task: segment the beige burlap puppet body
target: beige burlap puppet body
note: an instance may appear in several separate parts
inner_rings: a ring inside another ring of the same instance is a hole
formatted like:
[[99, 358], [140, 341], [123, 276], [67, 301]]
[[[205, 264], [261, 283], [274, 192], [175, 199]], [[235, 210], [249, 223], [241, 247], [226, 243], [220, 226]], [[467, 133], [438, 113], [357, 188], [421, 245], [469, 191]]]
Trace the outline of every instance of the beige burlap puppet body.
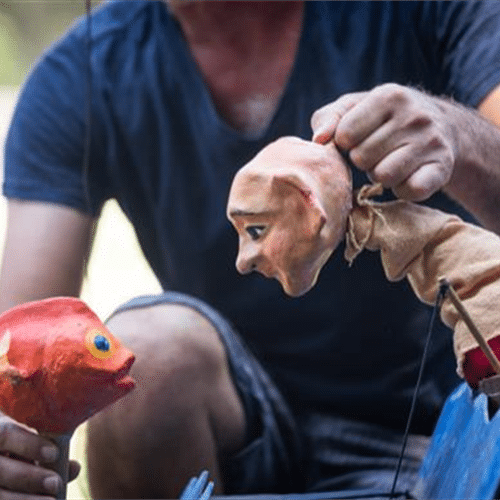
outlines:
[[[500, 352], [500, 237], [486, 230], [465, 222], [458, 217], [424, 206], [404, 201], [376, 202], [371, 199], [382, 191], [380, 186], [368, 185], [353, 194], [350, 172], [344, 160], [332, 144], [322, 145], [287, 136], [270, 144], [238, 172], [233, 181], [228, 200], [227, 216], [239, 234], [239, 249], [236, 265], [241, 274], [256, 270], [267, 277], [279, 280], [285, 292], [292, 297], [302, 295], [313, 287], [323, 266], [341, 241], [345, 238], [345, 257], [350, 265], [362, 250], [379, 251], [386, 276], [391, 282], [407, 278], [418, 298], [428, 304], [434, 303], [439, 285], [439, 278], [446, 276], [497, 356]], [[489, 363], [451, 302], [445, 299], [441, 309], [441, 318], [454, 332], [454, 344], [458, 372], [474, 387], [484, 378], [494, 374]]]

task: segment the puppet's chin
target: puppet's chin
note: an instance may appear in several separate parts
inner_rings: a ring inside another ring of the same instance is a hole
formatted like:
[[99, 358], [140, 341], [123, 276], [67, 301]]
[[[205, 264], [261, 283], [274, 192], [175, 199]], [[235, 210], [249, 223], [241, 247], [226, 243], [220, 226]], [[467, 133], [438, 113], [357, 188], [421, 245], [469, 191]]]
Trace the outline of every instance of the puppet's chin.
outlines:
[[320, 272], [324, 265], [328, 260], [332, 253], [331, 248], [326, 248], [325, 250], [316, 254], [315, 259], [310, 259], [298, 263], [290, 269], [282, 271], [277, 273], [276, 278], [280, 282], [285, 293], [292, 297], [299, 297], [305, 294], [314, 287], [318, 279]]
[[314, 287], [317, 281], [318, 276], [320, 270], [318, 269], [315, 273], [311, 274], [304, 275], [304, 274], [299, 275], [287, 274], [283, 276], [277, 278], [281, 284], [284, 292], [288, 295], [292, 297], [299, 297], [305, 294]]
[[284, 292], [289, 296], [295, 298], [305, 295], [314, 285], [316, 283], [313, 283], [307, 286], [300, 286], [284, 284], [282, 282], [282, 287]]

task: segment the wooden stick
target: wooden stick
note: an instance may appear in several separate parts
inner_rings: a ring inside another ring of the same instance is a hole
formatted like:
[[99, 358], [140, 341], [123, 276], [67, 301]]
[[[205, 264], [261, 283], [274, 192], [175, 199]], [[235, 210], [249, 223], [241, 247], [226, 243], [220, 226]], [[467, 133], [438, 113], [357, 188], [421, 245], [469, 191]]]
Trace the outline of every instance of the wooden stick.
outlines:
[[471, 333], [477, 342], [493, 368], [497, 374], [500, 374], [500, 362], [487, 342], [479, 331], [455, 290], [445, 277], [439, 279], [440, 284], [446, 288], [446, 293], [469, 329]]
[[59, 449], [59, 457], [57, 461], [49, 467], [48, 467], [59, 475], [62, 479], [63, 486], [56, 497], [57, 500], [66, 500], [67, 492], [67, 486], [69, 478], [69, 447], [72, 434], [62, 434], [42, 433], [41, 435], [52, 441]]

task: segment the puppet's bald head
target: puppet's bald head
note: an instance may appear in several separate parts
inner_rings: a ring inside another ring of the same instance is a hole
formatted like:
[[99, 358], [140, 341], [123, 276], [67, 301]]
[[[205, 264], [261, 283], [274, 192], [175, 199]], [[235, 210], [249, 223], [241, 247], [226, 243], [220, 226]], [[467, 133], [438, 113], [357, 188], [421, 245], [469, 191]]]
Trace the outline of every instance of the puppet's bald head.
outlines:
[[241, 274], [257, 270], [265, 276], [278, 279], [286, 293], [292, 296], [302, 295], [314, 286], [320, 270], [344, 236], [347, 218], [352, 202], [352, 191], [350, 173], [343, 159], [332, 144], [322, 145], [292, 137], [284, 137], [270, 144], [238, 172], [233, 181], [228, 202], [227, 215], [239, 234], [239, 251], [236, 265]]

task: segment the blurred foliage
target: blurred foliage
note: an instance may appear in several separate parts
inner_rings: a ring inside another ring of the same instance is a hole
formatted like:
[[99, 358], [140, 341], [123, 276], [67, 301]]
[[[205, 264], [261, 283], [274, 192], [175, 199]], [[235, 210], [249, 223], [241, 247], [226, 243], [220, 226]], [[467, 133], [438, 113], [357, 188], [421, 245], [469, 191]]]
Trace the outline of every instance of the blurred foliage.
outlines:
[[[0, 0], [0, 85], [19, 85], [24, 79], [31, 66], [41, 52], [70, 27], [75, 18], [85, 14], [85, 0]], [[97, 4], [99, 0], [92, 0], [92, 7]]]

